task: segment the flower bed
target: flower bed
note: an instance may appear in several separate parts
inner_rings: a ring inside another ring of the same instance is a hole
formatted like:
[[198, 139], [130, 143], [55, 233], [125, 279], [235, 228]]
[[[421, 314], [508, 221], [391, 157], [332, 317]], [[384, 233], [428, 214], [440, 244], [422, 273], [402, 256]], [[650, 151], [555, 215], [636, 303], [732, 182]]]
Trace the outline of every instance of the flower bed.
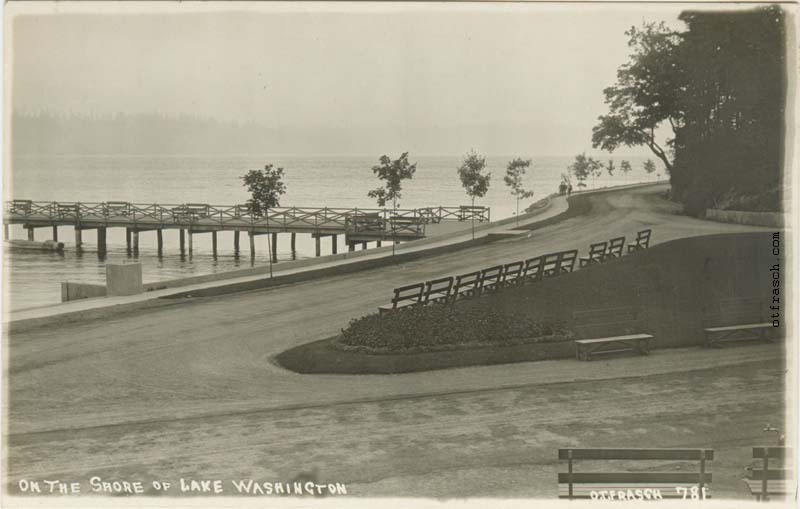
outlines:
[[511, 309], [499, 311], [483, 305], [484, 297], [445, 305], [439, 304], [409, 308], [390, 312], [382, 315], [374, 314], [353, 320], [333, 343], [334, 347], [341, 350], [375, 354], [425, 352], [493, 346], [507, 346], [531, 343], [555, 342], [573, 339], [573, 333], [560, 323], [537, 321]]

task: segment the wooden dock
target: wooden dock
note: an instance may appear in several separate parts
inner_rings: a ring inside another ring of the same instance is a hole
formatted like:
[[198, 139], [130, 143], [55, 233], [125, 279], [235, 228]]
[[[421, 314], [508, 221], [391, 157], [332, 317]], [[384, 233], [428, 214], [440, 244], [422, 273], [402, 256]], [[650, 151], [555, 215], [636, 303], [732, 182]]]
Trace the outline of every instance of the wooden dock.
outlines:
[[425, 226], [432, 223], [475, 220], [481, 222], [490, 220], [490, 209], [486, 207], [434, 207], [411, 209], [386, 209], [281, 207], [269, 209], [265, 214], [253, 215], [247, 205], [221, 206], [197, 203], [167, 205], [134, 203], [115, 201], [96, 203], [68, 202], [44, 202], [20, 199], [5, 202], [4, 227], [5, 238], [9, 239], [9, 224], [22, 224], [28, 232], [28, 240], [34, 240], [35, 228], [52, 228], [52, 240], [58, 241], [58, 226], [73, 226], [75, 233], [75, 246], [80, 249], [83, 230], [97, 230], [98, 252], [106, 253], [106, 228], [126, 228], [127, 249], [136, 253], [139, 248], [139, 232], [155, 231], [158, 253], [163, 251], [163, 229], [176, 229], [180, 231], [180, 252], [185, 254], [188, 238], [188, 252], [192, 252], [192, 235], [203, 233], [211, 233], [214, 256], [217, 252], [217, 232], [234, 231], [234, 251], [239, 253], [239, 237], [241, 232], [247, 232], [249, 239], [251, 256], [255, 256], [255, 236], [267, 234], [272, 236], [272, 257], [276, 258], [278, 233], [291, 233], [291, 244], [294, 251], [296, 233], [309, 234], [316, 239], [316, 257], [321, 255], [321, 237], [332, 236], [332, 252], [337, 253], [337, 235], [345, 235], [345, 241], [352, 252], [359, 243], [364, 248], [373, 240], [379, 247], [385, 239], [397, 242], [413, 240], [425, 237]]

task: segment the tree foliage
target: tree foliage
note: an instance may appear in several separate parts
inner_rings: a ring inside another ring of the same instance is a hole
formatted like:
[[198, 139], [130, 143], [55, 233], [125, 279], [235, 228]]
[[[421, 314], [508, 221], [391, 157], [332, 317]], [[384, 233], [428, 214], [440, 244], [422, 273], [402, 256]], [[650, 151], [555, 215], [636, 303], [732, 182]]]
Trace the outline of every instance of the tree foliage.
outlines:
[[474, 150], [470, 150], [466, 155], [462, 163], [457, 170], [460, 180], [467, 194], [472, 200], [473, 205], [476, 198], [484, 197], [488, 190], [492, 173], [483, 173], [486, 166], [486, 158], [477, 154]]
[[576, 177], [578, 187], [586, 187], [586, 179], [591, 176], [594, 176], [598, 170], [602, 171], [602, 164], [591, 157], [587, 157], [585, 153], [582, 153], [575, 156], [575, 160], [568, 168], [571, 173]]
[[609, 159], [608, 163], [606, 165], [606, 169], [609, 175], [609, 176], [613, 176], [613, 174], [616, 169], [613, 159]]
[[654, 162], [650, 159], [648, 159], [644, 162], [643, 167], [644, 171], [648, 174], [653, 174], [656, 170], [656, 166]]
[[630, 61], [618, 69], [616, 83], [604, 90], [605, 100], [610, 112], [599, 117], [599, 122], [593, 129], [592, 146], [611, 152], [621, 146], [646, 146], [670, 169], [672, 165], [669, 151], [673, 138], [659, 144], [656, 131], [663, 122], [668, 122], [675, 134], [682, 121], [682, 113], [678, 99], [681, 76], [677, 71], [678, 48], [681, 41], [681, 35], [669, 29], [662, 23], [644, 23], [640, 28], [632, 27], [626, 32], [631, 50]]
[[519, 204], [520, 200], [534, 196], [534, 191], [524, 189], [522, 179], [533, 162], [529, 159], [525, 160], [521, 158], [516, 158], [508, 163], [504, 177], [504, 181], [511, 189], [511, 194], [516, 198], [516, 215], [519, 216]]
[[283, 182], [284, 172], [284, 168], [274, 168], [272, 164], [266, 164], [263, 170], [252, 170], [241, 177], [244, 184], [251, 196], [247, 203], [250, 213], [257, 217], [265, 216], [268, 209], [279, 206], [280, 196], [286, 193], [286, 186]]
[[392, 202], [393, 208], [397, 208], [397, 200], [401, 198], [402, 184], [404, 180], [413, 178], [416, 170], [417, 164], [410, 164], [408, 160], [408, 152], [404, 152], [398, 159], [393, 161], [386, 155], [381, 156], [379, 160], [380, 164], [372, 167], [372, 171], [377, 175], [380, 180], [384, 181], [384, 186], [375, 189], [368, 192], [368, 197], [376, 199], [379, 206], [385, 206], [387, 202]]

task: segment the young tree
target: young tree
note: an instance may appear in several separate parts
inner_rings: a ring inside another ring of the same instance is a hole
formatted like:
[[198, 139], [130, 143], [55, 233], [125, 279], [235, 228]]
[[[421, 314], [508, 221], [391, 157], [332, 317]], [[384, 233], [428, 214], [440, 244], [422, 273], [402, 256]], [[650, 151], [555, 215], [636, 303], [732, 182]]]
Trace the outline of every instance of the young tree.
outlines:
[[393, 161], [386, 155], [381, 156], [379, 160], [380, 164], [372, 167], [372, 171], [377, 175], [380, 180], [384, 181], [384, 186], [368, 192], [368, 197], [376, 199], [379, 206], [385, 206], [387, 202], [392, 202], [392, 208], [396, 209], [398, 205], [397, 200], [401, 198], [402, 184], [403, 180], [409, 179], [413, 178], [416, 170], [417, 164], [410, 164], [408, 160], [408, 152], [404, 152], [398, 159]]
[[629, 46], [632, 50], [629, 62], [618, 68], [616, 84], [604, 90], [605, 101], [609, 108], [609, 113], [598, 118], [599, 122], [593, 129], [593, 146], [612, 152], [620, 146], [647, 146], [664, 164], [667, 170], [671, 170], [672, 164], [667, 150], [673, 146], [674, 138], [667, 140], [664, 147], [656, 139], [656, 131], [663, 122], [668, 122], [674, 135], [680, 127], [683, 118], [679, 96], [682, 86], [682, 74], [679, 70], [680, 48], [683, 35], [671, 30], [663, 23], [645, 23], [641, 28], [632, 27], [624, 33], [629, 37]]
[[645, 171], [648, 175], [652, 175], [656, 170], [656, 166], [654, 162], [650, 159], [647, 159], [644, 163], [643, 167]]
[[609, 160], [606, 166], [606, 169], [609, 175], [609, 176], [613, 176], [614, 171], [616, 170], [613, 159], [609, 159]]
[[622, 160], [620, 165], [620, 169], [625, 175], [626, 183], [628, 180], [628, 173], [633, 170], [632, 169], [630, 162], [626, 160]]
[[591, 171], [593, 182], [593, 189], [596, 189], [597, 185], [596, 184], [596, 179], [602, 176], [603, 170], [603, 164], [600, 162], [591, 158], [590, 157], [591, 165]]
[[[267, 221], [267, 228], [269, 228], [269, 220], [268, 209], [279, 206], [280, 196], [286, 192], [286, 187], [282, 180], [284, 175], [284, 168], [274, 168], [272, 164], [266, 164], [263, 170], [252, 170], [241, 177], [247, 189], [251, 194], [251, 198], [247, 201], [247, 206], [251, 214], [256, 218], [265, 217]], [[272, 277], [272, 272], [273, 254], [271, 251], [271, 242], [267, 242], [268, 250], [270, 277]]]
[[256, 217], [266, 216], [269, 208], [279, 206], [280, 196], [286, 192], [286, 187], [282, 180], [284, 176], [284, 168], [274, 168], [272, 164], [266, 164], [263, 170], [252, 170], [241, 177], [247, 190], [251, 194], [251, 198], [247, 202], [247, 206], [251, 214]]
[[[470, 150], [466, 155], [462, 163], [459, 167], [457, 171], [463, 187], [470, 198], [473, 208], [476, 198], [484, 197], [488, 190], [490, 181], [491, 173], [482, 174], [486, 164], [486, 158], [477, 154], [474, 150]], [[474, 220], [474, 210], [472, 215], [472, 234], [473, 240], [475, 235]]]
[[590, 157], [587, 157], [585, 153], [575, 156], [575, 160], [568, 168], [570, 172], [574, 175], [578, 181], [577, 187], [587, 187], [585, 182], [588, 177], [594, 175], [598, 168], [602, 169], [602, 164], [598, 161]]
[[527, 170], [531, 165], [531, 159], [524, 160], [520, 158], [516, 158], [508, 163], [505, 176], [504, 181], [511, 189], [511, 193], [516, 199], [516, 223], [519, 224], [519, 203], [521, 199], [525, 199], [533, 196], [535, 192], [524, 189], [522, 180]]

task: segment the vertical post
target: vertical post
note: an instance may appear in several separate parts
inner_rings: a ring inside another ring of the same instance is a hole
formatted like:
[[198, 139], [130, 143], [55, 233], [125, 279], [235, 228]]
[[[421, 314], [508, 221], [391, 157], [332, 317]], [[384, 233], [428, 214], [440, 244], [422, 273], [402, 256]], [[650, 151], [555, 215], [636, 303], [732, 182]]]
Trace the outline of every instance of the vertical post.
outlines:
[[706, 461], [705, 450], [701, 448], [700, 455], [700, 477], [699, 488], [702, 496], [702, 492], [704, 485], [704, 481], [706, 465], [705, 466]]
[[181, 255], [185, 254], [185, 230], [181, 228], [179, 231], [179, 246]]
[[33, 241], [34, 239], [34, 228], [32, 227], [27, 227], [27, 236], [29, 241]]
[[351, 252], [355, 250], [355, 242], [349, 241], [348, 242], [348, 251], [352, 251]]
[[52, 236], [52, 240], [56, 242], [58, 241], [58, 227], [57, 225], [53, 225], [52, 228], [52, 232], [53, 232]]
[[368, 242], [362, 242], [362, 250], [366, 250], [367, 248], [367, 246]]
[[321, 254], [321, 237], [318, 233], [315, 237], [315, 253], [318, 258]]
[[137, 230], [133, 230], [132, 233], [132, 237], [133, 251], [138, 254], [139, 248], [139, 231]]
[[212, 252], [214, 257], [218, 256], [217, 255], [217, 233], [216, 231], [212, 231]]
[[240, 250], [239, 245], [240, 247], [240, 233], [237, 229], [234, 233], [234, 250], [235, 254], [238, 254]]
[[190, 228], [187, 232], [188, 236], [188, 246], [189, 254], [192, 254], [193, 248], [193, 234], [191, 229]]
[[97, 227], [97, 236], [98, 254], [102, 254], [106, 253], [107, 249], [107, 243], [106, 239], [107, 233], [106, 227]]
[[250, 251], [251, 259], [255, 258], [255, 237], [254, 232], [250, 231], [248, 232], [250, 243]]
[[332, 242], [332, 254], [337, 254], [338, 248], [338, 235], [335, 234], [331, 236]]
[[767, 489], [768, 489], [768, 475], [769, 457], [769, 447], [764, 447], [763, 469], [762, 474], [762, 491], [761, 495], [764, 502], [769, 500]]
[[382, 246], [382, 242], [381, 240], [377, 240], [376, 243], [376, 247], [380, 247]]
[[277, 262], [277, 248], [278, 234], [275, 232], [271, 234], [271, 254], [273, 262]]
[[568, 451], [568, 498], [571, 499], [573, 498], [573, 452], [570, 448]]
[[4, 240], [9, 240], [9, 224], [4, 224]]
[[126, 228], [126, 247], [127, 251], [131, 251], [131, 238], [132, 232], [130, 228]]
[[163, 250], [163, 231], [160, 227], [158, 230], [157, 228], [157, 250], [159, 254], [161, 254]]
[[80, 249], [82, 244], [82, 230], [76, 226], [75, 231], [75, 244], [77, 249]]
[[291, 233], [291, 250], [293, 254], [296, 250], [296, 233]]

